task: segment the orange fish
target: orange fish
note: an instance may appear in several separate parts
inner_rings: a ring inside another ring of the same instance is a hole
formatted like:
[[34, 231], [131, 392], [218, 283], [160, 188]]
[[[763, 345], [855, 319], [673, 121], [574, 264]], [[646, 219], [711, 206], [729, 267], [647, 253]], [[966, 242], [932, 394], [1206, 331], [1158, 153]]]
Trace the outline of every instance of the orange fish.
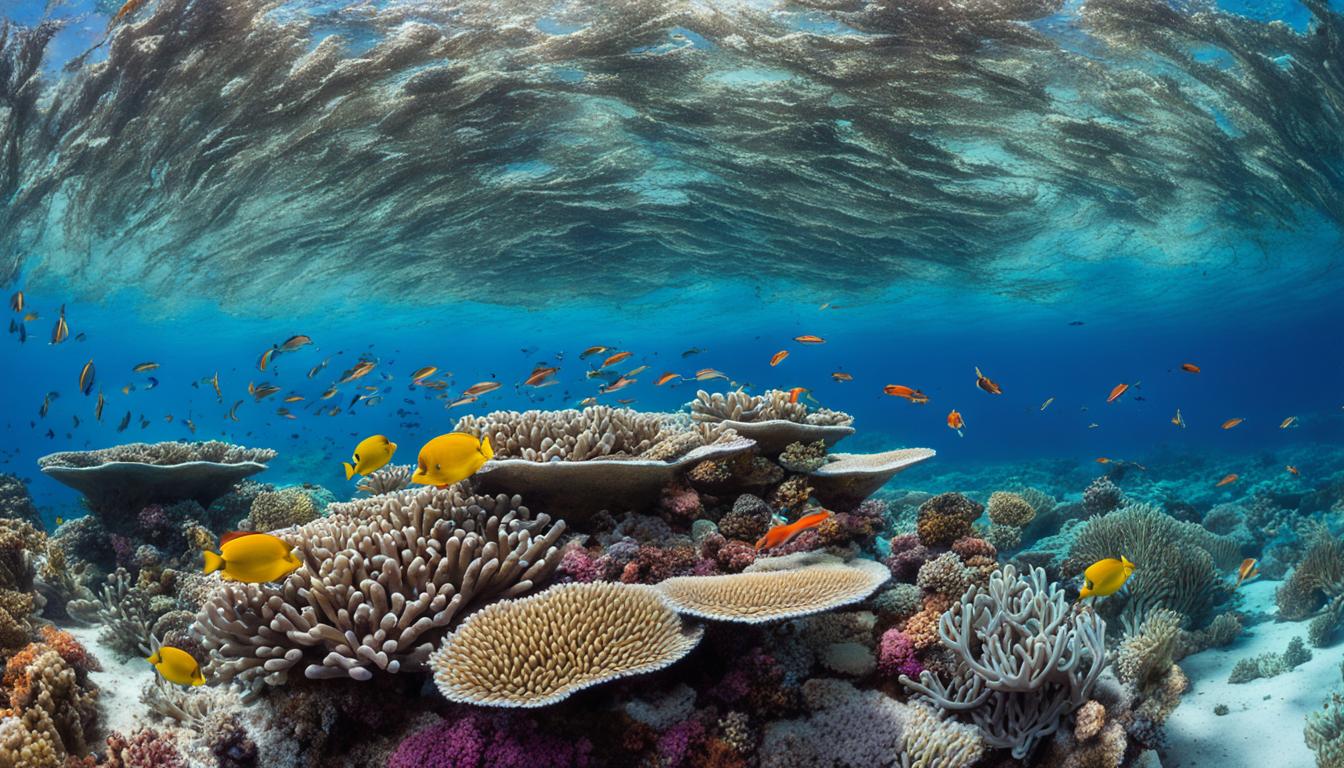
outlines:
[[580, 359], [585, 359], [590, 356], [608, 351], [609, 347], [597, 345], [598, 346], [591, 346], [579, 354]]
[[115, 24], [133, 13], [137, 10], [144, 4], [145, 0], [127, 0], [120, 8], [109, 23], [109, 27]]
[[1222, 487], [1236, 482], [1240, 477], [1234, 473], [1229, 473], [1218, 482], [1215, 487]]
[[477, 401], [478, 397], [474, 395], [466, 395], [447, 404], [444, 408], [451, 408], [472, 403]]
[[426, 366], [414, 371], [411, 375], [411, 379], [413, 383], [418, 384], [423, 380], [435, 374], [439, 369], [435, 366]]
[[257, 367], [262, 372], [266, 371], [275, 351], [273, 347], [272, 349], [268, 349], [260, 356]]
[[1286, 465], [1286, 471], [1293, 475], [1298, 476], [1300, 475], [1300, 471], [1295, 466], [1291, 465]]
[[655, 386], [661, 386], [674, 379], [678, 378], [679, 374], [672, 372], [666, 372], [659, 377], [655, 382]]
[[831, 374], [832, 379], [837, 382], [849, 382], [853, 381], [853, 376], [848, 373], [838, 371]]
[[800, 396], [809, 391], [803, 387], [795, 387], [788, 390], [790, 403], [797, 403]]
[[770, 367], [775, 367], [781, 362], [789, 356], [789, 352], [786, 350], [781, 350], [771, 356], [769, 363]]
[[981, 370], [977, 366], [975, 369], [977, 379], [976, 386], [988, 393], [994, 395], [1001, 395], [1002, 393], [1000, 386], [982, 374]]
[[694, 378], [699, 381], [704, 381], [719, 378], [728, 379], [728, 376], [722, 372], [712, 368], [705, 368], [697, 371]]
[[1296, 426], [1298, 421], [1298, 417], [1294, 416], [1290, 416], [1282, 421], [1279, 427], [1281, 429], [1285, 429], [1290, 428]]
[[68, 338], [69, 334], [69, 330], [67, 322], [65, 318], [65, 306], [62, 305], [58, 319], [53, 329], [50, 344], [60, 344]]
[[371, 372], [377, 364], [374, 361], [362, 360], [350, 369], [344, 372], [342, 376], [338, 381], [337, 384], [346, 383], [361, 378]]
[[1233, 587], [1234, 591], [1242, 583], [1256, 577], [1259, 573], [1257, 560], [1254, 558], [1247, 558], [1243, 560], [1238, 569], [1238, 577]]
[[1195, 364], [1189, 363], [1184, 363], [1180, 366], [1183, 371], [1191, 373], [1201, 373], [1201, 368]]
[[21, 289], [11, 296], [10, 301], [10, 308], [15, 312], [23, 312], [25, 305], [25, 299], [23, 291]]
[[473, 385], [464, 391], [463, 395], [472, 397], [487, 393], [498, 389], [502, 386], [501, 382], [492, 380], [490, 381], [483, 381]]
[[805, 531], [819, 525], [831, 516], [830, 511], [823, 511], [807, 515], [792, 523], [772, 527], [755, 543], [755, 549], [759, 551], [783, 545]]
[[884, 386], [883, 390], [885, 394], [892, 396], [904, 398], [913, 403], [921, 404], [929, 402], [929, 398], [919, 390], [903, 385], [889, 384]]
[[636, 383], [637, 379], [622, 376], [609, 385], [604, 386], [599, 389], [600, 393], [604, 394], [621, 390], [631, 384]]
[[1112, 403], [1124, 394], [1128, 389], [1130, 385], [1126, 383], [1122, 383], [1115, 386], [1111, 391], [1107, 399], [1106, 403]]
[[523, 383], [526, 385], [536, 387], [540, 386], [558, 372], [559, 367], [537, 366]]
[[1242, 423], [1244, 419], [1240, 417], [1236, 417], [1225, 421], [1221, 426], [1222, 429], [1227, 430], [1235, 427]]
[[1095, 461], [1100, 464], [1109, 464], [1112, 460], [1107, 457], [1098, 457]]
[[631, 357], [633, 353], [629, 351], [624, 351], [612, 355], [605, 359], [598, 369], [604, 368]]
[[810, 335], [801, 335], [794, 338], [795, 341], [799, 343], [810, 344], [821, 344], [826, 342], [822, 337], [808, 334]]
[[949, 413], [947, 417], [947, 423], [948, 427], [956, 431], [959, 436], [963, 436], [962, 430], [965, 425], [963, 417], [957, 410], [953, 409]]

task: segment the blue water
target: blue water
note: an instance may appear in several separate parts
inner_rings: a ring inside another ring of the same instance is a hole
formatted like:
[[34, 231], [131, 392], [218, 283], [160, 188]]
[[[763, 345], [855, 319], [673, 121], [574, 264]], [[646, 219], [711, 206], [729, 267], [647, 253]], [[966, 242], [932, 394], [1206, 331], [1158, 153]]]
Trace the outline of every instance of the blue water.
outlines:
[[[908, 242], [855, 213], [857, 191], [809, 187], [808, 220], [770, 219], [732, 207], [751, 190], [729, 188], [731, 160], [693, 155], [706, 141], [683, 130], [644, 130], [630, 145], [620, 144], [602, 120], [640, 126], [634, 109], [595, 97], [576, 106], [546, 142], [532, 135], [468, 172], [507, 193], [499, 220], [490, 204], [454, 225], [455, 237], [492, 238], [480, 253], [414, 240], [365, 257], [366, 239], [343, 251], [340, 234], [367, 238], [399, 213], [394, 203], [331, 222], [310, 242], [303, 230], [307, 190], [283, 190], [291, 204], [270, 202], [263, 172], [222, 196], [248, 213], [223, 242], [206, 229], [192, 251], [177, 249], [198, 210], [150, 207], [176, 170], [170, 154], [142, 177], [118, 177], [130, 221], [106, 221], [56, 193], [9, 235], [7, 294], [22, 288], [41, 318], [27, 323], [28, 341], [0, 338], [5, 384], [0, 414], [9, 439], [0, 449], [0, 469], [26, 476], [47, 516], [74, 513], [76, 495], [35, 472], [43, 453], [140, 441], [216, 438], [280, 451], [265, 480], [319, 483], [346, 494], [340, 463], [363, 436], [383, 432], [401, 445], [400, 462], [463, 415], [501, 409], [574, 407], [586, 397], [633, 399], [636, 409], [676, 410], [702, 386], [711, 390], [806, 387], [818, 403], [856, 416], [855, 451], [919, 445], [937, 449], [938, 460], [901, 477], [913, 485], [941, 469], [1059, 457], [1085, 465], [1100, 457], [1137, 460], [1160, 451], [1239, 456], [1344, 440], [1344, 367], [1338, 330], [1344, 322], [1338, 179], [1344, 167], [1335, 145], [1298, 154], [1318, 175], [1286, 209], [1249, 204], [1265, 221], [1228, 222], [1231, 203], [1190, 180], [1160, 192], [1121, 177], [1083, 189], [1067, 171], [1022, 165], [1022, 152], [994, 139], [925, 130], [932, 141], [984, 175], [956, 183], [998, 199], [1019, 193], [1030, 227], [995, 234], [965, 248]], [[51, 7], [25, 0], [0, 6], [4, 16], [22, 25], [64, 19], [41, 62], [48, 88], [62, 81], [61, 66], [101, 38], [113, 6], [75, 3]], [[634, 163], [621, 201], [546, 202], [571, 171], [560, 151], [587, 141], [599, 142], [586, 159]], [[648, 365], [635, 386], [601, 397], [578, 352], [595, 343], [636, 353], [618, 369]], [[298, 2], [314, 44], [330, 33], [346, 34], [346, 56], [361, 56], [374, 44], [371, 29], [334, 6]], [[1031, 21], [1065, 49], [1103, 60], [1112, 51], [1078, 30], [1078, 5]], [[1219, 4], [1222, 9], [1309, 35], [1314, 21], [1301, 3]], [[1048, 87], [1058, 115], [1105, 114], [1071, 75]], [[1228, 138], [1245, 134], [1249, 120], [1192, 86], [1191, 97]], [[715, 75], [726, 88], [770, 88], [769, 66], [736, 64]], [[374, 373], [324, 402], [318, 396], [361, 356], [378, 361]], [[447, 401], [409, 382], [410, 372], [428, 364], [452, 373]], [[854, 29], [823, 14], [800, 14], [784, 23], [821, 36], [849, 35]], [[474, 403], [447, 411], [443, 405], [471, 384], [491, 378], [506, 386]], [[299, 332], [316, 342], [257, 370], [260, 353]], [[666, 45], [722, 53], [702, 32], [673, 26]], [[665, 370], [688, 376], [704, 366], [724, 370], [733, 381], [652, 383]], [[538, 390], [516, 387], [539, 362], [559, 365], [558, 385]], [[583, 66], [555, 66], [557, 87], [583, 89], [591, 81]], [[883, 384], [916, 386], [931, 398], [921, 406], [882, 394]], [[544, 35], [563, 36], [585, 28], [584, 23], [541, 17], [535, 25]], [[72, 338], [56, 347], [47, 343], [59, 306], [65, 305]], [[860, 146], [852, 118], [827, 122], [845, 148]], [[90, 359], [98, 368], [95, 394], [77, 392], [79, 368]], [[248, 382], [276, 384], [282, 392], [257, 404], [247, 393]], [[269, 212], [291, 211], [301, 229], [271, 231]], [[1124, 207], [1146, 192], [1164, 203], [1138, 217]], [[1003, 387], [994, 397], [974, 387], [976, 365]], [[929, 223], [938, 238], [965, 235], [957, 221]], [[113, 138], [133, 148], [150, 139], [137, 126]], [[377, 385], [381, 403], [350, 403], [365, 384]], [[945, 426], [951, 408], [965, 417], [964, 437]], [[1253, 178], [1229, 176], [1227, 193], [1246, 191]], [[92, 418], [97, 390], [108, 398], [101, 424]], [[803, 333], [823, 336], [825, 345], [799, 345], [791, 339]], [[1116, 403], [1104, 402], [1112, 386], [1135, 385]], [[44, 419], [37, 412], [47, 392], [60, 393]], [[224, 402], [203, 382], [218, 370]], [[1234, 58], [1216, 51], [1212, 62], [1234, 72]], [[31, 177], [11, 189], [14, 201], [31, 191]], [[159, 362], [153, 374], [133, 374], [133, 364]], [[403, 266], [393, 288], [376, 279]], [[658, 45], [640, 45], [631, 54], [667, 53]], [[778, 349], [791, 353], [777, 368], [767, 362]], [[329, 365], [311, 380], [305, 373], [325, 359]], [[133, 419], [124, 434], [115, 429], [128, 410]], [[797, 156], [825, 168], [804, 146]], [[1179, 407], [1189, 428], [1170, 423]], [[237, 423], [225, 418], [238, 399]]]

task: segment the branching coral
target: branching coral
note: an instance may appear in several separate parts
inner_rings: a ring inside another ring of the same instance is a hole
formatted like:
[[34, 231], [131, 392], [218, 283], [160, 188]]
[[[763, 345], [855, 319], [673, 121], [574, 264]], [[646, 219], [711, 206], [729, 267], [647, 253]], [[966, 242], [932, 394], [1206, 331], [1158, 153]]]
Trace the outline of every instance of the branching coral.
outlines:
[[468, 617], [431, 658], [436, 683], [443, 695], [452, 701], [506, 707], [539, 707], [559, 701], [584, 688], [622, 677], [661, 669], [681, 659], [699, 643], [702, 632], [698, 627], [687, 627], [656, 591], [644, 587], [604, 583], [558, 585], [531, 597], [497, 602]]
[[854, 419], [847, 414], [823, 408], [813, 410], [781, 390], [768, 390], [759, 395], [753, 395], [740, 391], [712, 394], [700, 390], [689, 406], [692, 418], [697, 421], [711, 423], [723, 421], [752, 422], [783, 420], [804, 424], [828, 426], [848, 426]]
[[162, 611], [155, 611], [151, 605], [151, 599], [158, 591], [153, 589], [135, 586], [129, 572], [119, 569], [108, 577], [98, 600], [72, 600], [66, 607], [71, 616], [86, 623], [99, 624], [104, 627], [101, 639], [123, 656], [144, 656], [150, 652], [151, 627]]
[[542, 514], [533, 519], [519, 498], [471, 496], [464, 484], [447, 488], [407, 491], [331, 507], [332, 515], [282, 533], [304, 564], [278, 584], [222, 584], [196, 618], [211, 658], [206, 673], [223, 680], [237, 679], [252, 687], [284, 684], [291, 670], [300, 667], [308, 678], [346, 677], [368, 681], [377, 672], [397, 673], [404, 667], [415, 669], [426, 663], [434, 641], [468, 612], [492, 600], [522, 595], [550, 576], [561, 559], [556, 543], [566, 527]]
[[379, 495], [403, 490], [409, 487], [413, 469], [411, 465], [390, 465], [369, 474], [361, 479], [355, 488], [358, 492], [370, 495]]
[[1098, 560], [1124, 556], [1136, 564], [1136, 569], [1126, 583], [1126, 594], [1112, 595], [1098, 605], [1098, 609], [1111, 616], [1117, 616], [1128, 631], [1135, 631], [1151, 611], [1164, 607], [1182, 613], [1194, 628], [1206, 623], [1213, 606], [1229, 594], [1209, 549], [1218, 549], [1220, 540], [1196, 524], [1180, 522], [1148, 505], [1132, 504], [1120, 510], [1090, 520], [1078, 528], [1063, 569], [1066, 577], [1074, 577]]
[[1055, 732], [1063, 718], [1086, 701], [1105, 664], [1104, 651], [1105, 621], [1090, 611], [1075, 613], [1060, 586], [1048, 583], [1044, 571], [1036, 568], [1029, 576], [1019, 576], [1011, 564], [992, 575], [987, 587], [973, 587], [939, 621], [939, 638], [956, 656], [957, 670], [948, 683], [926, 670], [917, 682], [903, 676], [902, 683], [944, 709], [969, 712], [989, 745], [1009, 748], [1018, 760], [1029, 754], [1040, 738]]
[[[694, 427], [666, 414], [638, 412], [630, 409], [593, 406], [582, 410], [532, 411], [500, 411], [481, 416], [468, 415], [459, 420], [453, 431], [467, 432], [478, 437], [488, 436], [497, 459], [516, 458], [535, 462], [562, 461], [587, 461], [600, 458], [651, 458], [661, 461], [669, 461], [697, 447], [711, 443], [730, 434], [720, 429]], [[670, 450], [663, 444], [672, 442], [676, 446]]]

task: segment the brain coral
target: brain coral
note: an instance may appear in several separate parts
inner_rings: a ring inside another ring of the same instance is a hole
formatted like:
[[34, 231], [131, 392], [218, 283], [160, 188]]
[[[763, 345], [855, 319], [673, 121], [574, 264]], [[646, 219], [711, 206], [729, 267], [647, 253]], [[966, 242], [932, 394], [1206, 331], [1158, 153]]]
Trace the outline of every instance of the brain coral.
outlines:
[[745, 623], [760, 623], [817, 613], [863, 600], [890, 578], [888, 568], [874, 561], [861, 559], [845, 562], [808, 553], [757, 560], [742, 573], [718, 576], [694, 576], [671, 578], [656, 585], [680, 613], [714, 620]]
[[291, 669], [302, 668], [308, 678], [348, 677], [368, 681], [378, 670], [396, 674], [404, 666], [417, 669], [427, 660], [434, 641], [466, 612], [489, 601], [522, 595], [550, 576], [560, 560], [560, 549], [554, 545], [566, 527], [541, 513], [534, 520], [519, 498], [471, 496], [464, 483], [444, 489], [432, 488], [331, 505], [332, 515], [279, 534], [296, 549], [304, 565], [277, 584], [224, 583], [214, 592], [197, 616], [197, 626], [211, 657], [206, 674], [220, 680], [237, 679], [253, 687], [284, 684]]
[[989, 499], [987, 510], [988, 516], [992, 523], [1018, 527], [1024, 527], [1034, 519], [1036, 514], [1036, 509], [1019, 494], [999, 491], [992, 494]]
[[447, 699], [471, 704], [510, 707], [537, 707], [555, 703], [582, 689], [625, 676], [649, 672], [671, 665], [691, 651], [700, 640], [702, 629], [686, 626], [656, 591], [643, 586], [599, 583], [558, 585], [531, 597], [494, 603], [468, 618], [430, 658], [436, 684]]
[[983, 506], [961, 494], [948, 492], [934, 496], [920, 505], [916, 521], [917, 531], [920, 541], [927, 546], [947, 546], [972, 532], [971, 522], [978, 518], [983, 510]]

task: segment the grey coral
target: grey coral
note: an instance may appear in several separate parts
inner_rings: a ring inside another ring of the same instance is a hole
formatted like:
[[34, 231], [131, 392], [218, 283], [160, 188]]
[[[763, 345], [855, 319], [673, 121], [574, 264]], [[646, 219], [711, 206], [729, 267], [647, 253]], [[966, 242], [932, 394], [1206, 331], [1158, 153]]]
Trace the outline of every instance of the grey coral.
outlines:
[[494, 600], [523, 595], [548, 578], [561, 559], [557, 542], [566, 526], [542, 513], [533, 517], [517, 496], [473, 496], [464, 483], [447, 488], [409, 491], [331, 506], [331, 515], [278, 534], [295, 548], [304, 565], [277, 584], [222, 583], [196, 617], [210, 659], [206, 674], [218, 680], [238, 680], [255, 691], [264, 685], [283, 685], [294, 669], [313, 679], [346, 677], [366, 682], [376, 674], [422, 669], [436, 641], [470, 611]]
[[1023, 576], [1010, 564], [993, 573], [986, 587], [973, 586], [939, 618], [939, 637], [955, 658], [955, 672], [948, 682], [928, 670], [921, 673], [918, 683], [902, 675], [903, 684], [944, 710], [968, 712], [990, 746], [1010, 748], [1015, 759], [1026, 757], [1040, 739], [1056, 731], [1065, 717], [1087, 701], [1104, 666], [1105, 621], [1088, 609], [1075, 613], [1059, 584], [1050, 583], [1040, 567]]

